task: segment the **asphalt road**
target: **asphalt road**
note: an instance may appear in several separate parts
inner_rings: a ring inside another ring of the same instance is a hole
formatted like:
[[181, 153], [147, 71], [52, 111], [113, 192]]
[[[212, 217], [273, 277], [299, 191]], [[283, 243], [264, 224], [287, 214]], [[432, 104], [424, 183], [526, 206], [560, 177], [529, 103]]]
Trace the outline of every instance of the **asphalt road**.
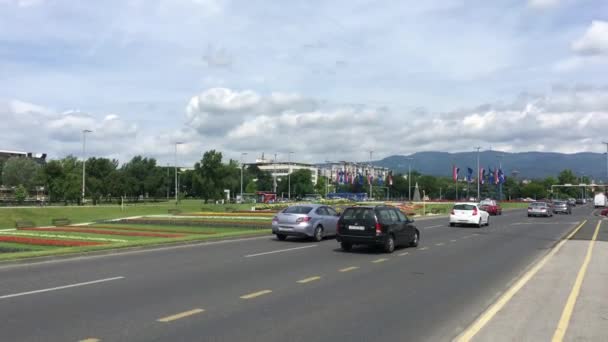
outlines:
[[520, 275], [578, 223], [592, 213], [592, 207], [576, 207], [572, 215], [555, 216], [551, 218], [528, 218], [523, 210], [506, 211], [503, 216], [491, 217], [490, 227], [481, 228], [449, 228], [446, 218], [420, 220], [416, 223], [421, 232], [421, 242], [419, 248], [403, 248], [390, 255], [361, 247], [350, 253], [343, 253], [334, 239], [318, 243], [300, 240], [278, 241], [269, 236], [250, 239], [137, 251], [101, 256], [84, 257], [30, 264], [0, 266], [0, 341], [77, 341], [89, 338], [110, 341], [338, 341], [450, 340], [460, 333]]

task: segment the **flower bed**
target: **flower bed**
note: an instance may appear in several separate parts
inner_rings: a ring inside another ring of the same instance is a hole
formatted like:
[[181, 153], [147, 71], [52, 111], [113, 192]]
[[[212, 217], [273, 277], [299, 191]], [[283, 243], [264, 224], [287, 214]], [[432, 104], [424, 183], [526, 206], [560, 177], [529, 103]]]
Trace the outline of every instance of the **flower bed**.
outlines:
[[103, 242], [86, 241], [68, 240], [61, 240], [47, 239], [27, 237], [12, 236], [8, 236], [0, 236], [0, 242], [11, 242], [25, 244], [37, 245], [52, 246], [67, 247], [88, 246], [92, 246], [106, 244]]
[[142, 237], [149, 237], [170, 238], [174, 238], [186, 236], [183, 234], [163, 234], [159, 233], [137, 232], [131, 232], [117, 231], [96, 229], [84, 228], [59, 227], [57, 228], [24, 228], [19, 230], [45, 231], [73, 232], [87, 233], [109, 235], [137, 236]]
[[[178, 232], [171, 230], [154, 229], [146, 228], [141, 228], [125, 227], [117, 225], [116, 226], [108, 225], [96, 225], [92, 228], [102, 228], [122, 230], [131, 231], [157, 232], [160, 233], [172, 233], [195, 234], [216, 234], [216, 232], [194, 231], [190, 231]], [[134, 223], [133, 221], [128, 223]], [[135, 224], [139, 224], [136, 221]], [[164, 221], [163, 224], [167, 224]]]
[[17, 232], [11, 231], [9, 232], [0, 232], [0, 234], [10, 236], [26, 236], [42, 238], [66, 239], [72, 239], [90, 241], [115, 242], [127, 242], [127, 240], [119, 239], [102, 238], [94, 237], [89, 237], [69, 235], [48, 234], [40, 233], [33, 233]]
[[206, 219], [194, 220], [169, 220], [147, 219], [124, 219], [126, 220], [113, 221], [117, 223], [128, 224], [157, 224], [166, 225], [189, 226], [223, 227], [255, 228], [270, 228], [271, 220], [259, 221], [261, 220], [253, 221], [246, 221], [241, 219], [235, 220], [226, 219], [222, 220], [215, 219], [204, 220]]
[[[209, 216], [226, 217], [237, 216], [233, 213], [215, 212], [194, 212], [190, 213], [184, 213], [174, 216]], [[270, 217], [274, 216], [277, 212], [268, 211], [260, 212], [248, 211], [243, 212], [238, 212], [239, 216], [265, 217]]]

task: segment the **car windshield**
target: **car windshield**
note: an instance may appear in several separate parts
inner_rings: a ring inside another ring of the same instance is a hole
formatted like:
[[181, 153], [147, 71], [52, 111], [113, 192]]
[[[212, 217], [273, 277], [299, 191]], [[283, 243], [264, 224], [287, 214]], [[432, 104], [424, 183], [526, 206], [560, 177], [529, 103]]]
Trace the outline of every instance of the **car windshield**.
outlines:
[[534, 202], [536, 203], [532, 203], [531, 206], [534, 207], [546, 207], [547, 205], [546, 203], [542, 202]]
[[312, 207], [304, 206], [290, 206], [283, 211], [283, 213], [292, 214], [308, 214], [312, 209]]
[[476, 208], [475, 205], [467, 204], [456, 204], [458, 205], [454, 205], [453, 209], [458, 210], [474, 210]]

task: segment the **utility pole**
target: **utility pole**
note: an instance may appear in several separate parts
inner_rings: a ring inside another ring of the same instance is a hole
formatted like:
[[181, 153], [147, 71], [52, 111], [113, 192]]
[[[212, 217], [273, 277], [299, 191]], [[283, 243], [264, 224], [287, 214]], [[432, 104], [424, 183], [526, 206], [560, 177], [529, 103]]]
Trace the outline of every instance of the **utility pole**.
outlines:
[[412, 201], [411, 194], [411, 164], [414, 159], [413, 157], [407, 157], [409, 158], [405, 158], [409, 161], [408, 166], [408, 201], [410, 202]]
[[177, 161], [177, 151], [178, 145], [180, 145], [184, 143], [182, 142], [175, 142], [174, 160], [175, 164], [174, 163], [175, 179], [175, 196], [176, 206], [178, 202], [178, 194], [179, 190], [178, 185], [178, 180]]
[[91, 133], [93, 131], [89, 130], [86, 129], [82, 131], [83, 139], [83, 150], [82, 154], [83, 154], [82, 175], [82, 191], [81, 193], [82, 203], [84, 206], [85, 194], [85, 174], [86, 154], [86, 135], [87, 133]]
[[477, 202], [481, 201], [480, 200], [480, 184], [481, 180], [480, 167], [480, 146], [478, 146], [477, 148], [476, 146], [477, 152]]
[[605, 184], [608, 184], [608, 142], [602, 142], [602, 144], [605, 144], [607, 148], [606, 157], [606, 180]]
[[170, 167], [168, 162], [166, 168], [167, 172], [166, 181], [166, 188], [167, 192], [166, 196], [167, 202], [169, 199], [170, 186], [169, 175], [169, 169]]
[[291, 151], [289, 151], [288, 154], [288, 197], [289, 201], [291, 199], [290, 194], [291, 196], [291, 191], [290, 178], [292, 170], [291, 163], [291, 155], [295, 153]]
[[241, 153], [241, 160], [240, 167], [241, 171], [240, 188], [240, 199], [242, 203], [243, 201], [243, 168], [244, 170], [243, 157], [248, 154], [246, 153]]
[[[503, 154], [499, 154], [495, 157], [497, 157], [499, 164], [499, 171], [502, 172], [502, 159], [504, 156]], [[498, 181], [499, 185], [499, 196], [498, 200], [501, 201], [502, 201], [502, 183], [499, 177]]]
[[330, 179], [332, 175], [332, 170], [331, 163], [329, 160], [325, 160], [325, 163], [329, 165], [329, 168], [328, 175], [326, 175], [327, 179], [326, 184], [326, 198], [327, 198], [329, 191], [329, 185]]
[[274, 163], [273, 181], [273, 191], [276, 195], [277, 191], [277, 177], [276, 173], [277, 161], [277, 153], [275, 153], [274, 156], [273, 165]]
[[370, 200], [372, 199], [373, 195], [373, 190], [372, 192], [373, 184], [372, 186], [373, 180], [373, 171], [372, 160], [373, 150], [371, 150], [369, 151], [370, 157], [369, 161], [370, 171], [370, 178], [368, 179], [369, 181]]

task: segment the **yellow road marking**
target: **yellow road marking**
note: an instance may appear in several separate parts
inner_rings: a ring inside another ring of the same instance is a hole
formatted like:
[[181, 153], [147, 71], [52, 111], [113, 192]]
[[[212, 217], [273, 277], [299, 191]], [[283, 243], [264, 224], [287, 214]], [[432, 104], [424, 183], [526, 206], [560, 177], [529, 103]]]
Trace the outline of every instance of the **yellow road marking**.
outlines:
[[243, 299], [250, 299], [267, 294], [273, 292], [270, 290], [264, 290], [256, 292], [241, 296], [240, 298]]
[[359, 268], [360, 267], [352, 266], [350, 267], [344, 268], [339, 270], [339, 272], [346, 272], [354, 270]]
[[409, 254], [409, 252], [406, 252], [398, 254], [398, 256], [404, 256]]
[[321, 279], [321, 277], [319, 276], [315, 276], [307, 278], [300, 280], [299, 280], [296, 282], [302, 284], [306, 283]]
[[371, 262], [373, 263], [379, 263], [389, 260], [386, 258], [379, 258], [381, 259], [377, 259], [373, 261]]
[[79, 342], [98, 342], [102, 340], [95, 338], [85, 338], [87, 339], [79, 340]]
[[162, 318], [161, 318], [156, 321], [165, 323], [190, 316], [200, 313], [204, 312], [205, 310], [198, 308], [195, 309], [176, 314]]
[[438, 246], [442, 246], [445, 244], [443, 243], [438, 243], [434, 245]]
[[584, 220], [581, 224], [574, 229], [566, 238], [561, 241], [546, 255], [535, 265], [529, 270], [517, 281], [493, 304], [470, 326], [459, 335], [455, 340], [458, 342], [468, 342], [495, 316], [497, 312], [501, 310], [524, 285], [544, 266], [553, 255], [557, 253], [566, 242], [583, 227], [587, 220]]
[[421, 247], [423, 248], [419, 248], [419, 250], [427, 250], [430, 248], [426, 247]]
[[559, 342], [563, 341], [566, 332], [579, 294], [589, 264], [591, 259], [594, 246], [599, 230], [602, 221], [598, 221], [594, 234], [589, 244], [586, 256], [580, 269], [572, 289], [562, 313], [561, 317], [552, 339], [553, 342]]

